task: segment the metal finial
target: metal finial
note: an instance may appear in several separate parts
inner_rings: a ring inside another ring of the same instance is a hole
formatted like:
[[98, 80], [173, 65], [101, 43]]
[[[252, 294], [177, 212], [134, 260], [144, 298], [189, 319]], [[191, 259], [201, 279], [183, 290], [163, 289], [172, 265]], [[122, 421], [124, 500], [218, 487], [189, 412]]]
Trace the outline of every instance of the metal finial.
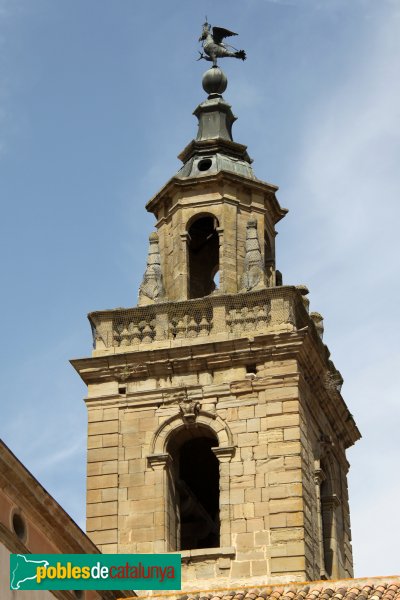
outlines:
[[[203, 25], [202, 33], [199, 39], [205, 54], [201, 51], [199, 59], [204, 59], [213, 63], [213, 67], [217, 67], [217, 58], [232, 57], [244, 60], [246, 59], [246, 52], [243, 50], [236, 50], [227, 44], [223, 43], [224, 38], [238, 35], [238, 34], [224, 28], [216, 27], [211, 28], [206, 17], [206, 21]], [[228, 47], [233, 49], [228, 51]]]

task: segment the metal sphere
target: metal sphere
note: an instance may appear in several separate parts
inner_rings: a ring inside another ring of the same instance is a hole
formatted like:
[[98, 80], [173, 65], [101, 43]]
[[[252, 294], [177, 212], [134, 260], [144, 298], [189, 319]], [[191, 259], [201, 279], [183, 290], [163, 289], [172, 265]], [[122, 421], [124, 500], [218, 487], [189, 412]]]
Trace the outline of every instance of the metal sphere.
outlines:
[[203, 88], [207, 94], [222, 94], [226, 90], [227, 86], [227, 78], [219, 67], [212, 67], [204, 73], [202, 80], [202, 84]]

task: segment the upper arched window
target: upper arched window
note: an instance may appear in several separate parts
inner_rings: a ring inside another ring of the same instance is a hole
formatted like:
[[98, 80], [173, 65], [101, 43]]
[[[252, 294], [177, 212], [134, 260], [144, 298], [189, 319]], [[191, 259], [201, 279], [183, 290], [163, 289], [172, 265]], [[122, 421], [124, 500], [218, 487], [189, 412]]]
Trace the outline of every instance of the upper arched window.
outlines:
[[219, 223], [213, 215], [204, 215], [196, 219], [190, 226], [188, 230], [188, 256], [189, 278], [189, 298], [196, 298], [208, 295], [214, 291], [216, 287], [214, 279], [215, 275], [219, 270], [219, 240], [217, 228]]
[[268, 285], [274, 285], [273, 272], [275, 268], [275, 260], [274, 255], [273, 242], [270, 238], [266, 229], [264, 232], [264, 266], [267, 278]]

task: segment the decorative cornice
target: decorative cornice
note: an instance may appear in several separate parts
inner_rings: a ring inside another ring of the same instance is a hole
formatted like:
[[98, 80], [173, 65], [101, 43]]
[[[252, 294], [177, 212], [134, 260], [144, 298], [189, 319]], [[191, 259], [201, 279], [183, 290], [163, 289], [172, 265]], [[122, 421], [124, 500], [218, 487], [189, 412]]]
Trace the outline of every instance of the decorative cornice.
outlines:
[[[147, 377], [174, 374], [178, 375], [189, 370], [212, 370], [216, 365], [237, 366], [248, 363], [250, 357], [255, 360], [293, 358], [299, 353], [307, 332], [303, 331], [278, 332], [273, 331], [251, 337], [240, 337], [229, 339], [212, 339], [191, 345], [189, 337], [186, 345], [131, 351], [115, 354], [110, 357], [104, 356], [76, 359], [70, 361], [86, 383], [98, 382], [102, 380], [119, 380], [121, 374], [128, 378], [142, 376]], [[120, 360], [123, 364], [110, 365], [110, 358], [116, 363]], [[129, 359], [135, 361], [130, 367]], [[190, 355], [186, 350], [190, 346]]]
[[[332, 392], [326, 388], [324, 378], [325, 371], [332, 368], [329, 361], [329, 352], [315, 331], [315, 327], [311, 326], [296, 331], [268, 332], [252, 337], [240, 337], [228, 339], [213, 338], [194, 343], [189, 338], [186, 344], [173, 346], [168, 340], [163, 347], [123, 352], [109, 356], [103, 356], [71, 361], [86, 383], [114, 380], [118, 379], [112, 369], [123, 369], [118, 373], [124, 373], [125, 367], [132, 368], [130, 364], [143, 366], [143, 372], [135, 365], [129, 377], [166, 377], [187, 372], [212, 371], [216, 366], [229, 368], [233, 366], [246, 365], [251, 357], [251, 362], [271, 360], [297, 359], [299, 366], [300, 385], [305, 385], [304, 389], [312, 389], [314, 399], [307, 400], [311, 410], [323, 410], [327, 415], [336, 439], [343, 441], [343, 447], [350, 447], [361, 437], [354, 421], [339, 391]], [[238, 382], [239, 387], [250, 386], [255, 390], [264, 384], [256, 377], [253, 381]], [[309, 321], [302, 303], [300, 292], [296, 290], [302, 318]], [[226, 297], [213, 297], [212, 302], [216, 305], [226, 302]], [[282, 289], [282, 297], [290, 296], [295, 288], [286, 288]], [[267, 293], [269, 289], [258, 292], [251, 292], [248, 296]], [[129, 400], [129, 387], [127, 402], [134, 403], [134, 396]], [[182, 307], [191, 301], [186, 301], [178, 304]]]
[[185, 188], [189, 187], [193, 188], [199, 184], [204, 190], [208, 184], [222, 183], [225, 180], [234, 183], [242, 185], [247, 188], [253, 189], [268, 194], [271, 205], [271, 211], [275, 224], [287, 214], [288, 209], [281, 207], [275, 196], [275, 192], [280, 188], [276, 186], [258, 179], [250, 179], [239, 174], [226, 171], [219, 171], [218, 173], [207, 175], [202, 175], [201, 179], [191, 178], [180, 178], [177, 176], [172, 177], [164, 186], [146, 205], [146, 209], [150, 212], [157, 212], [157, 204], [164, 199], [165, 195], [170, 196], [173, 189], [181, 187]]
[[328, 389], [325, 384], [325, 374], [330, 362], [329, 359], [329, 351], [317, 334], [314, 327], [310, 328], [298, 355], [300, 369], [301, 379], [313, 393], [314, 403], [318, 410], [322, 407], [325, 414], [329, 415], [329, 421], [335, 434], [338, 439], [342, 439], [345, 448], [352, 446], [361, 436], [353, 418], [343, 398], [338, 390], [332, 391]]
[[247, 146], [236, 142], [220, 138], [214, 138], [216, 139], [198, 140], [192, 140], [182, 151], [177, 157], [185, 164], [193, 155], [205, 155], [214, 154], [220, 152], [225, 155], [234, 157], [238, 159], [241, 159], [249, 163], [253, 162], [247, 152]]

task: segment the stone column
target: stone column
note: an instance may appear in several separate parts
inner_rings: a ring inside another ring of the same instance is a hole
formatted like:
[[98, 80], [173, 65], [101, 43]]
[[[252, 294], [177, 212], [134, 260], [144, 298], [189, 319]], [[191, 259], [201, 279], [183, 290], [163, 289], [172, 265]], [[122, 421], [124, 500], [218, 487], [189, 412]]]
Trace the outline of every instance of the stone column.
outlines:
[[187, 232], [180, 234], [180, 248], [181, 262], [179, 266], [179, 283], [177, 287], [179, 298], [177, 298], [181, 300], [185, 300], [189, 298], [189, 279], [188, 256], [188, 233]]
[[148, 462], [155, 473], [156, 477], [154, 487], [162, 490], [161, 494], [159, 510], [156, 511], [154, 517], [155, 524], [154, 529], [154, 553], [160, 553], [167, 552], [176, 548], [170, 548], [172, 533], [169, 529], [169, 512], [172, 508], [169, 506], [168, 471], [172, 462], [171, 456], [167, 453], [163, 454], [148, 456]]
[[220, 479], [219, 483], [220, 491], [220, 547], [226, 547], [231, 546], [231, 522], [234, 516], [231, 514], [230, 493], [230, 487], [229, 464], [235, 452], [235, 447], [220, 447], [212, 448], [212, 450], [218, 459], [219, 463], [219, 475]]
[[[325, 567], [328, 571], [329, 578], [336, 579], [340, 578], [340, 572], [338, 552], [337, 526], [336, 509], [340, 505], [340, 501], [336, 494], [321, 497], [322, 520], [325, 525], [324, 532]], [[330, 563], [329, 567], [327, 563], [328, 559]], [[328, 551], [330, 556], [328, 558]]]
[[233, 294], [238, 292], [237, 271], [237, 204], [229, 201], [225, 199], [223, 210], [223, 225], [224, 229], [223, 242], [220, 251], [220, 269], [223, 273], [223, 287], [221, 286], [221, 293]]
[[321, 493], [321, 484], [324, 480], [325, 476], [321, 468], [316, 468], [314, 475], [314, 479], [316, 492], [317, 506], [317, 517], [318, 537], [319, 559], [319, 563], [320, 579], [327, 579], [327, 575], [325, 569], [324, 546], [324, 540], [323, 529], [322, 516]]

